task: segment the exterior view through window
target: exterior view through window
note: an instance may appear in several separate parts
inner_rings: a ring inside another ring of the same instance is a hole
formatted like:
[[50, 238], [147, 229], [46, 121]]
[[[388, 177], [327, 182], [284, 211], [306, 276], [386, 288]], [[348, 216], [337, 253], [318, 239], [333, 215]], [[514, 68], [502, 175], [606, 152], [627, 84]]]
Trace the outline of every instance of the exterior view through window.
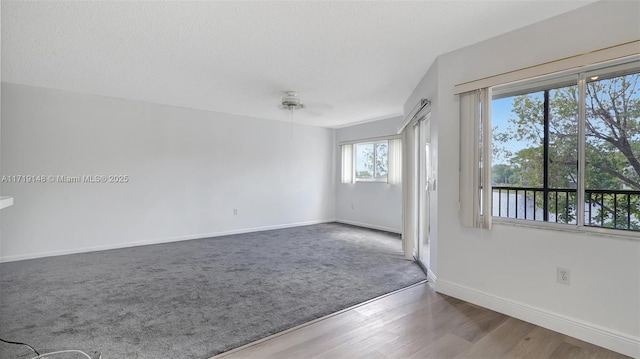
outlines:
[[359, 143], [355, 145], [355, 165], [356, 181], [363, 181], [386, 182], [388, 173], [388, 141], [383, 141], [364, 143]]
[[[495, 96], [492, 102], [492, 158], [493, 216], [526, 220], [640, 231], [640, 74], [636, 63], [636, 68], [621, 70], [600, 70], [582, 74], [584, 81], [584, 91], [579, 90], [578, 75], [536, 85], [532, 83], [529, 88]], [[580, 128], [579, 114], [582, 105], [585, 114], [584, 137], [579, 138]], [[583, 164], [579, 163], [580, 141], [585, 143]], [[584, 184], [579, 184], [579, 165], [584, 165]], [[584, 211], [584, 220], [578, 221], [580, 205]], [[579, 202], [579, 192], [584, 192], [584, 201]]]

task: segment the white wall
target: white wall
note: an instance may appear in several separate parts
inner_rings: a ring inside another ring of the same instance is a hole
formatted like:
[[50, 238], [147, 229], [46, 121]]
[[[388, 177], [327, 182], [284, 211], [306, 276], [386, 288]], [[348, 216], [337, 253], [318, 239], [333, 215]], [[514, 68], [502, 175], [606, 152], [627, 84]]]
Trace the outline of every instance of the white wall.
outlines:
[[[128, 175], [130, 180], [125, 184], [48, 183], [42, 184], [4, 183], [1, 190], [15, 198], [15, 205], [2, 211], [0, 259], [9, 260], [199, 237], [331, 220], [335, 218], [334, 130], [296, 124], [292, 139], [288, 123], [144, 103], [2, 83], [2, 175]], [[240, 213], [233, 216], [234, 207]]]
[[[460, 227], [458, 211], [459, 123], [458, 99], [453, 93], [454, 85], [496, 74], [640, 39], [640, 2], [598, 2], [575, 11], [441, 56], [437, 61], [437, 91], [433, 115], [438, 131], [437, 177], [438, 181], [437, 228], [437, 290], [630, 355], [640, 356], [640, 239], [615, 237], [495, 224], [491, 232]], [[412, 108], [416, 98], [433, 96], [426, 78], [406, 102], [405, 110]], [[571, 268], [571, 286], [556, 283], [556, 266]]]
[[341, 222], [385, 230], [398, 233], [402, 233], [402, 186], [376, 182], [358, 182], [350, 184], [344, 184], [340, 182], [341, 168], [341, 154], [339, 150], [339, 142], [396, 135], [398, 127], [402, 124], [403, 117], [392, 118], [336, 129], [336, 142], [335, 146], [336, 152], [336, 177], [336, 192], [335, 196], [336, 210], [336, 219]]

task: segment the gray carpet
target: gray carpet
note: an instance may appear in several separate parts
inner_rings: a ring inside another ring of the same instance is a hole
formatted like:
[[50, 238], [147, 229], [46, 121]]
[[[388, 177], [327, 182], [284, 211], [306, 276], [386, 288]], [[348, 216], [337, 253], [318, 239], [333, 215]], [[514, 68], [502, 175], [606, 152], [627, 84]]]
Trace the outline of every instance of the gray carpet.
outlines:
[[[46, 258], [0, 264], [0, 338], [26, 342], [40, 350], [80, 349], [92, 355], [101, 351], [104, 359], [123, 358], [206, 358], [426, 279], [418, 265], [403, 258], [399, 235], [335, 223], [286, 229]], [[0, 358], [30, 358], [34, 355], [26, 348], [0, 343]]]

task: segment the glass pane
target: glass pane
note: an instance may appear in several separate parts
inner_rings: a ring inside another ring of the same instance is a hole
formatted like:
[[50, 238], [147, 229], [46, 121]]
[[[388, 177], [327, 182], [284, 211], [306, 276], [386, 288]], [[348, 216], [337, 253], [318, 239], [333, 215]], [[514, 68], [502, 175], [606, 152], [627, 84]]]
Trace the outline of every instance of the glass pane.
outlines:
[[543, 159], [544, 109], [544, 92], [537, 92], [529, 94], [505, 98], [492, 101], [493, 149], [492, 164], [493, 162], [492, 174], [494, 185], [504, 185], [524, 187], [543, 187]]
[[[492, 157], [493, 215], [503, 217], [542, 220], [542, 196], [540, 192], [531, 190], [531, 188], [543, 188], [543, 182], [544, 92], [537, 92], [528, 94], [515, 96], [492, 100]], [[525, 193], [524, 187], [529, 188]], [[515, 192], [514, 187], [519, 189]]]
[[549, 221], [560, 223], [576, 223], [577, 198], [576, 192], [578, 177], [578, 89], [577, 85], [549, 90], [549, 158], [548, 162], [549, 206]]
[[367, 143], [365, 144], [356, 144], [356, 179], [366, 180], [370, 180], [374, 178], [374, 164], [375, 160], [374, 151], [374, 145], [371, 143]]
[[585, 152], [586, 162], [585, 177], [586, 199], [585, 224], [603, 227], [640, 230], [640, 100], [639, 73], [633, 73], [616, 77], [600, 78], [596, 76], [588, 77], [586, 103], [586, 147]]
[[577, 162], [578, 144], [577, 140], [578, 124], [578, 90], [577, 85], [549, 90], [550, 109], [549, 120], [549, 185], [552, 188], [567, 189], [575, 189], [577, 186]]
[[380, 142], [375, 144], [375, 179], [381, 181], [386, 181], [388, 173], [388, 141]]

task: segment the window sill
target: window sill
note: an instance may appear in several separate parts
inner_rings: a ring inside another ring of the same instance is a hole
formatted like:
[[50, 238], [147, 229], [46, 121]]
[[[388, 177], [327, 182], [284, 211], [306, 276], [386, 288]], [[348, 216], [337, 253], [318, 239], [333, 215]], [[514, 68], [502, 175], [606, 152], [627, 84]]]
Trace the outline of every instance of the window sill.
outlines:
[[536, 229], [549, 230], [572, 233], [582, 234], [586, 234], [633, 240], [640, 240], [640, 232], [636, 231], [617, 230], [613, 229], [602, 228], [582, 226], [567, 224], [552, 223], [524, 220], [512, 219], [497, 217], [493, 217], [492, 222], [494, 224], [512, 226], [531, 228]]

